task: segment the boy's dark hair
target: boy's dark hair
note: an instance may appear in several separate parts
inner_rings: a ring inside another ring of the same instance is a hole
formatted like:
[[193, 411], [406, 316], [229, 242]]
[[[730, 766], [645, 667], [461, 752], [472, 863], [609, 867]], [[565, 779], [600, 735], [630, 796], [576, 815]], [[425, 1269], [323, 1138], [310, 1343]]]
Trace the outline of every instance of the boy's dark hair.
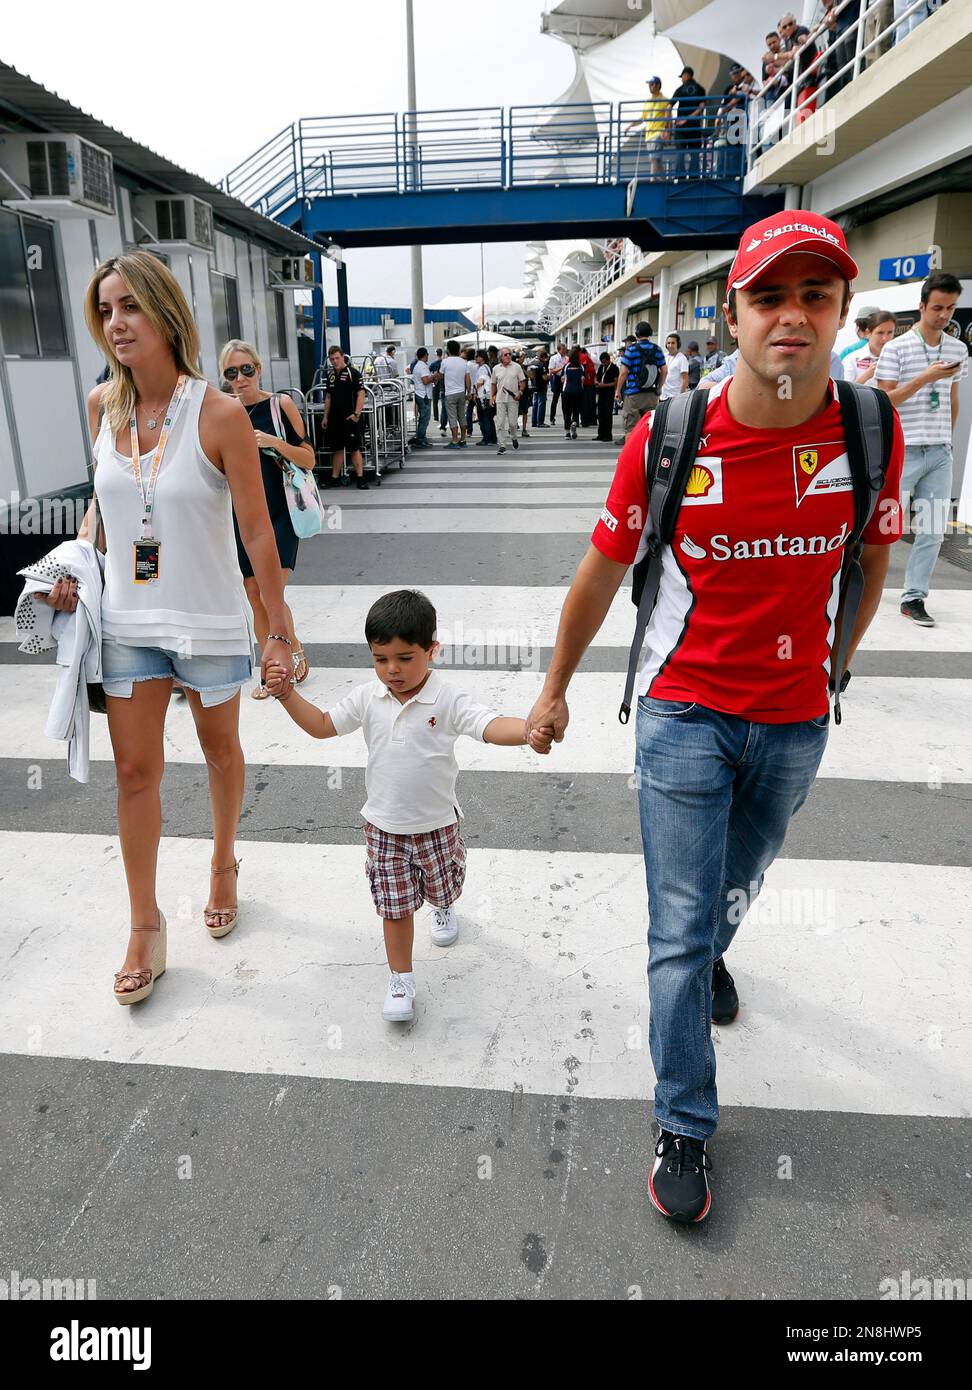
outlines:
[[435, 640], [436, 622], [436, 611], [426, 596], [418, 591], [404, 589], [385, 594], [374, 603], [367, 614], [365, 625], [365, 638], [370, 647], [374, 643], [385, 644], [397, 638], [406, 643], [417, 645], [428, 652]]
[[420, 360], [423, 361], [428, 359], [428, 349], [425, 347], [421, 347], [416, 350], [416, 360]]
[[647, 321], [641, 321], [636, 326], [635, 333], [638, 338], [650, 338], [653, 331], [651, 323]]
[[674, 339], [678, 350], [681, 350], [681, 338], [679, 333], [672, 331], [667, 336], [666, 341], [670, 339]]
[[604, 350], [600, 355], [600, 362], [610, 362], [610, 353]]
[[340, 353], [344, 356], [343, 350], [340, 346], [334, 345], [329, 349], [328, 354], [329, 358], [333, 357], [336, 353]]
[[460, 345], [454, 340], [449, 340], [446, 345], [446, 353], [451, 356], [458, 356], [460, 353]]
[[926, 305], [933, 292], [938, 291], [944, 294], [961, 294], [962, 288], [960, 281], [955, 275], [947, 272], [935, 272], [924, 281], [921, 292], [921, 304]]

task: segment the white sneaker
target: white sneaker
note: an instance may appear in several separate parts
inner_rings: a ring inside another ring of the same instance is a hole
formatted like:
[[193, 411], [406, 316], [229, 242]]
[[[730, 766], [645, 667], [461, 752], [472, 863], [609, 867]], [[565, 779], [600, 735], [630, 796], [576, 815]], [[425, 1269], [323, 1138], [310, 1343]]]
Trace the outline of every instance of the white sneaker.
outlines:
[[438, 946], [448, 946], [454, 943], [458, 936], [458, 923], [453, 906], [446, 908], [433, 908], [430, 930], [431, 943]]
[[414, 977], [411, 973], [403, 974], [391, 971], [389, 982], [382, 1010], [382, 1016], [386, 1021], [397, 1022], [413, 1021], [414, 1017], [414, 1006], [415, 992]]

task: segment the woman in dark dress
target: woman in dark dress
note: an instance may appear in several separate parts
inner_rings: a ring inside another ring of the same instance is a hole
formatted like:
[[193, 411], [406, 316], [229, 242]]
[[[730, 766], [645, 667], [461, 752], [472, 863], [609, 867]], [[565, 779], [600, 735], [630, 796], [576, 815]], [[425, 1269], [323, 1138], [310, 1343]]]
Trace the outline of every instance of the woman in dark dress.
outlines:
[[[285, 589], [296, 563], [298, 540], [291, 523], [284, 485], [284, 472], [278, 454], [306, 470], [313, 469], [315, 460], [312, 446], [306, 438], [300, 413], [291, 396], [279, 394], [280, 415], [287, 440], [281, 440], [274, 431], [270, 393], [262, 391], [260, 385], [262, 362], [254, 346], [241, 340], [229, 340], [220, 353], [219, 370], [250, 417], [259, 449], [263, 481], [270, 518], [275, 536]], [[234, 512], [237, 550], [246, 592], [253, 610], [255, 634], [262, 650], [270, 631], [269, 620], [249, 558], [242, 543]], [[296, 636], [291, 610], [287, 605], [287, 636], [292, 644], [295, 678], [299, 682], [306, 678], [308, 667], [305, 654]], [[265, 686], [260, 685], [251, 692], [254, 699], [269, 698]]]
[[616, 362], [612, 362], [610, 354], [605, 351], [600, 354], [600, 362], [596, 377], [598, 433], [595, 438], [601, 442], [612, 443], [613, 412], [616, 385], [620, 370]]

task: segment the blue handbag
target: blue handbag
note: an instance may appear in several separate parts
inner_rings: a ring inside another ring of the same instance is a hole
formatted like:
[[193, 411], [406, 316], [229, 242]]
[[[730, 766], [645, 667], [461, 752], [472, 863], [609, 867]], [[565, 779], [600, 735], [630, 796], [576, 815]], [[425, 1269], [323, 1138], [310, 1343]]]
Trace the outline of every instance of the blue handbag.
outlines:
[[[298, 538], [307, 539], [323, 532], [324, 508], [312, 469], [304, 469], [277, 453], [278, 460], [284, 473], [284, 487], [291, 524]], [[282, 440], [286, 440], [278, 396], [271, 395], [271, 413], [275, 434]]]

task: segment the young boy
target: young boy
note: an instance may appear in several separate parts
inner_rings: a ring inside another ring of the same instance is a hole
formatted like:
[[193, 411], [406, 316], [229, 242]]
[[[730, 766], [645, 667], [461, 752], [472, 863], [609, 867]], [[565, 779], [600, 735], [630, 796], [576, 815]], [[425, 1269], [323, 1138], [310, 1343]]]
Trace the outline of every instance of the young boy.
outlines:
[[368, 749], [365, 805], [366, 869], [376, 910], [382, 918], [390, 976], [382, 1013], [387, 1021], [412, 1021], [415, 993], [412, 959], [414, 913], [426, 900], [433, 906], [431, 941], [445, 947], [457, 940], [458, 925], [453, 905], [460, 896], [465, 875], [466, 852], [459, 825], [462, 813], [455, 798], [458, 769], [453, 748], [462, 734], [496, 745], [519, 746], [527, 743], [524, 719], [498, 716], [429, 669], [439, 645], [435, 639], [436, 613], [430, 601], [418, 591], [400, 590], [384, 595], [370, 609], [364, 627], [378, 681], [360, 685], [330, 711], [323, 712], [296, 693], [291, 673], [276, 663], [270, 666], [266, 686], [300, 727], [313, 737], [328, 738], [362, 729]]

